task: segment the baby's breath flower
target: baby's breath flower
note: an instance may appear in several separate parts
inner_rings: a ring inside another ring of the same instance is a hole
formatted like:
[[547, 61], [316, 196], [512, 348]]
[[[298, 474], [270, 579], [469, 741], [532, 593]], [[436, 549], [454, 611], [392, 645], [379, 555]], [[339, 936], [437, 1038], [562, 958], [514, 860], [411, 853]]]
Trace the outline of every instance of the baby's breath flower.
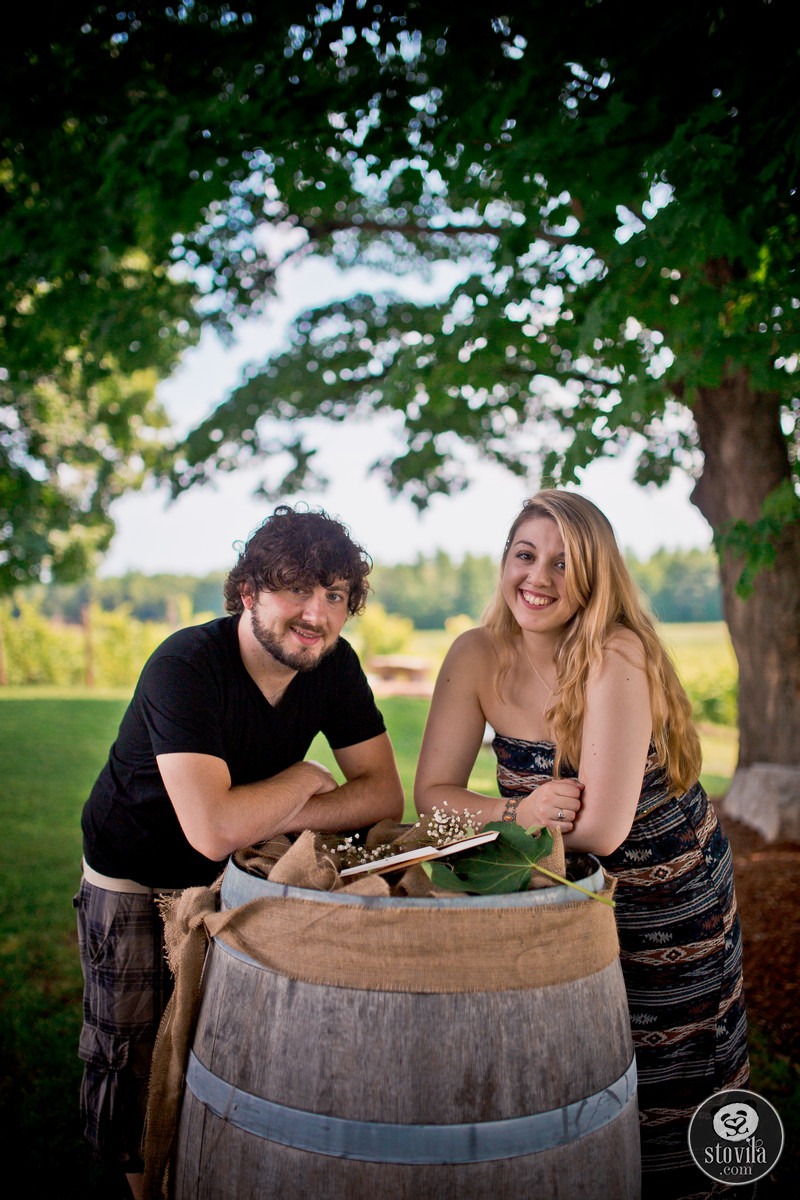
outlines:
[[427, 819], [427, 829], [433, 844], [439, 846], [470, 835], [474, 834], [479, 813], [473, 813], [466, 808], [459, 812], [450, 809], [448, 804], [445, 800], [442, 808], [434, 807]]
[[[461, 812], [453, 811], [445, 800], [441, 808], [435, 807], [430, 814], [417, 820], [407, 828], [407, 832], [414, 831], [413, 845], [427, 845], [439, 847], [474, 834], [479, 826], [480, 811], [474, 813], [465, 807]], [[357, 835], [339, 834], [330, 835], [330, 841], [323, 839], [321, 843], [324, 850], [337, 856], [336, 863], [338, 869], [370, 863], [407, 848], [404, 837], [399, 843], [382, 844], [368, 849]]]

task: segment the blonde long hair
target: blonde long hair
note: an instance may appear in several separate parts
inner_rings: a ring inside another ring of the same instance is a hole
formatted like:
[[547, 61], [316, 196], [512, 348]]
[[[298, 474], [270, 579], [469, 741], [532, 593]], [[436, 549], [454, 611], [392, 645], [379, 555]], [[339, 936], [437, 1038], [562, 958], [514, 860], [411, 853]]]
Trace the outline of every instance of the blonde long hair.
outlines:
[[592, 502], [573, 492], [547, 488], [526, 501], [510, 529], [501, 560], [499, 577], [494, 596], [481, 619], [493, 638], [499, 661], [494, 683], [499, 696], [520, 646], [521, 631], [502, 594], [502, 577], [509, 550], [521, 525], [532, 518], [545, 517], [555, 521], [565, 546], [567, 597], [577, 610], [564, 630], [556, 651], [557, 685], [547, 716], [553, 727], [557, 749], [556, 771], [564, 762], [578, 768], [585, 708], [585, 688], [591, 670], [600, 663], [605, 646], [616, 629], [627, 628], [642, 641], [651, 703], [656, 762], [666, 774], [675, 795], [685, 791], [698, 779], [702, 759], [699, 738], [693, 722], [691, 704], [625, 564], [609, 521]]

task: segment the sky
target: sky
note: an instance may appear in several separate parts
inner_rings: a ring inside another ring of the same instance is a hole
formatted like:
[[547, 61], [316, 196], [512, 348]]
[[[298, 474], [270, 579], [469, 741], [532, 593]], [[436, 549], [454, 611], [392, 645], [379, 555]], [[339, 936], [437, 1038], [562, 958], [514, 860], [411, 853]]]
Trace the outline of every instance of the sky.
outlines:
[[[283, 497], [289, 504], [302, 500], [341, 519], [378, 564], [409, 562], [442, 548], [457, 562], [467, 553], [498, 557], [508, 529], [523, 501], [536, 488], [535, 476], [527, 483], [496, 466], [475, 460], [468, 490], [452, 497], [435, 497], [421, 515], [407, 499], [391, 497], [383, 482], [369, 472], [370, 465], [392, 442], [391, 425], [375, 418], [361, 422], [349, 419], [343, 424], [318, 423], [319, 467], [330, 480], [329, 488]], [[149, 490], [124, 496], [111, 508], [118, 530], [100, 573], [111, 577], [130, 571], [200, 575], [230, 568], [236, 560], [237, 546], [271, 513], [273, 505], [252, 495], [260, 477], [257, 465], [219, 476], [214, 483], [190, 490], [171, 503], [164, 491]], [[187, 353], [177, 372], [160, 386], [159, 395], [179, 432], [187, 430], [216, 406], [237, 382], [244, 366], [282, 348], [288, 323], [299, 310], [352, 292], [390, 286], [410, 294], [438, 295], [453, 284], [444, 271], [429, 281], [409, 277], [401, 281], [358, 268], [342, 275], [328, 263], [310, 258], [295, 267], [283, 267], [280, 292], [265, 314], [242, 322], [234, 346], [224, 348], [214, 334], [206, 333], [197, 348]], [[708, 525], [688, 501], [693, 481], [678, 472], [664, 489], [642, 488], [632, 482], [633, 460], [629, 453], [593, 464], [581, 477], [581, 491], [605, 512], [615, 529], [620, 546], [644, 559], [663, 546], [669, 549], [707, 547], [712, 539]]]

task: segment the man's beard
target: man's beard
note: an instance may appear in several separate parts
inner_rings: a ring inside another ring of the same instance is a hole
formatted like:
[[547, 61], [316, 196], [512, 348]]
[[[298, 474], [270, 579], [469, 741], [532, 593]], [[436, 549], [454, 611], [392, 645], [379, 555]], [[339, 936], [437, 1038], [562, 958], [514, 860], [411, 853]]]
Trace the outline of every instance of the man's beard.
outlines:
[[[295, 671], [306, 672], [315, 669], [323, 659], [336, 648], [338, 637], [329, 646], [325, 646], [317, 656], [311, 659], [308, 653], [299, 648], [296, 652], [288, 651], [278, 637], [263, 625], [257, 612], [254, 607], [251, 611], [251, 626], [254, 635], [262, 647], [279, 663]], [[317, 633], [321, 632], [315, 627], [296, 622], [299, 628]]]

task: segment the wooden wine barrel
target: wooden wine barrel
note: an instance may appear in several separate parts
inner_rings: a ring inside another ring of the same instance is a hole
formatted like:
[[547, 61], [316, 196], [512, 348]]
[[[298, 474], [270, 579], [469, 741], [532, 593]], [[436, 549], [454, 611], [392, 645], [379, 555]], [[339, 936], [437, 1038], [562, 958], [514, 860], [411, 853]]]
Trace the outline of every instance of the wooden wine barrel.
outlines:
[[[500, 1200], [509, 1196], [579, 1197], [583, 1200], [637, 1200], [641, 1191], [635, 1063], [612, 909], [564, 886], [493, 897], [454, 895], [443, 900], [350, 896], [275, 885], [242, 871], [231, 860], [222, 882], [221, 907], [237, 908], [258, 899], [267, 902], [272, 932], [264, 949], [229, 945], [226, 930], [210, 944], [203, 981], [203, 995], [187, 1069], [172, 1172], [175, 1200], [224, 1200], [264, 1196], [281, 1200]], [[605, 880], [599, 866], [581, 885], [601, 892]]]

